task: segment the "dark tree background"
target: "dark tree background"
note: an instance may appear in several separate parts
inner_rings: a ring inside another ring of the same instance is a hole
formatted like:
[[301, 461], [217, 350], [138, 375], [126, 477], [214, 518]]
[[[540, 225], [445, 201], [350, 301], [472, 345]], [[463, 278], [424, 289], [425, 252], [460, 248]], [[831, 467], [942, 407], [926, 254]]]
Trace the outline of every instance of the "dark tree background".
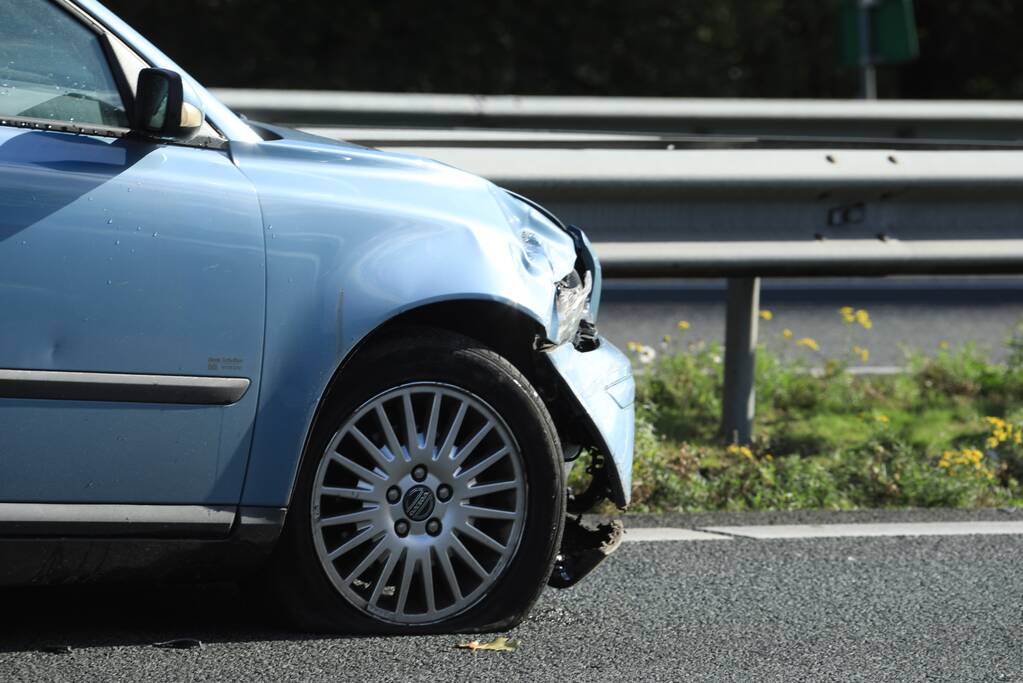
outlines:
[[[837, 64], [837, 0], [430, 0], [106, 0], [111, 7], [206, 85], [387, 91], [729, 97], [850, 97], [856, 93], [856, 73]], [[879, 79], [882, 98], [1023, 98], [1023, 3], [1018, 0], [919, 0], [915, 2], [922, 57], [911, 65], [881, 68]]]

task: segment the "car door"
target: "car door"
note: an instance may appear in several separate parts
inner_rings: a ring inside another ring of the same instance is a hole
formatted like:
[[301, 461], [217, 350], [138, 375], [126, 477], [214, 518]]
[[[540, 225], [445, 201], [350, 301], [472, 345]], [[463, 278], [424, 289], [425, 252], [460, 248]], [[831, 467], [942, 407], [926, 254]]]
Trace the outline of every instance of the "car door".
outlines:
[[68, 5], [50, 0], [0, 0], [0, 503], [25, 502], [237, 505], [247, 460], [258, 395], [264, 320], [264, 246], [258, 201], [252, 187], [234, 165], [223, 141], [203, 139], [203, 145], [157, 143], [127, 134], [131, 92], [113, 54], [111, 38]]

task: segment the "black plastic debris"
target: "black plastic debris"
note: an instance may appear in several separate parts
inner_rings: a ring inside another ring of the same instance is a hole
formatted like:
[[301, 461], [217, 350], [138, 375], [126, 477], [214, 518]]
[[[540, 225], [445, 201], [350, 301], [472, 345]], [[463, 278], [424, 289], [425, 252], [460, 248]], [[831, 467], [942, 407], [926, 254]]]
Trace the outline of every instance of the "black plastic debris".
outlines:
[[203, 646], [202, 642], [199, 639], [185, 638], [175, 639], [153, 643], [155, 647], [167, 649], [185, 649], [202, 648]]
[[567, 518], [561, 547], [547, 585], [561, 589], [571, 587], [577, 583], [620, 547], [624, 534], [624, 528], [621, 521], [615, 520], [590, 528], [583, 524], [581, 516]]

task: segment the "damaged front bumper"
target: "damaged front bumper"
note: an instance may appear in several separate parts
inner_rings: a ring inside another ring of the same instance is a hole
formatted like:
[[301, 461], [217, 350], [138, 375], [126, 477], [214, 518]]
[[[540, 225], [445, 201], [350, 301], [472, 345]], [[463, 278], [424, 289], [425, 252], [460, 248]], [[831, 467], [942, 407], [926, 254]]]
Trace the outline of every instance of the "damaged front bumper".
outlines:
[[590, 350], [580, 351], [571, 344], [563, 344], [545, 353], [570, 393], [578, 415], [586, 422], [584, 426], [591, 438], [591, 444], [606, 458], [605, 467], [610, 497], [618, 507], [624, 508], [630, 499], [634, 435], [634, 407], [635, 385], [629, 359], [612, 344], [602, 337], [597, 337], [598, 345]]
[[569, 588], [586, 576], [620, 547], [624, 534], [624, 525], [617, 520], [599, 524], [594, 528], [585, 527], [580, 518], [569, 518], [565, 526], [561, 549], [556, 559], [548, 585], [560, 589]]

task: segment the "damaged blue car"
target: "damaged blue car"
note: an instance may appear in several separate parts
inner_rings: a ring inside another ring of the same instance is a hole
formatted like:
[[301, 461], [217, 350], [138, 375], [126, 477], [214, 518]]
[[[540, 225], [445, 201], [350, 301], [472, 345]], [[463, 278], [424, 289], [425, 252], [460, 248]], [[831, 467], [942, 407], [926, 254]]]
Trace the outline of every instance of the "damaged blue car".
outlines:
[[[585, 235], [529, 201], [470, 174], [429, 160], [350, 145], [239, 118], [131, 28], [94, 0], [0, 0], [0, 585], [102, 580], [127, 576], [246, 579], [278, 604], [301, 629], [409, 633], [506, 628], [523, 618], [546, 585], [571, 586], [617, 544], [621, 527], [585, 528], [568, 516], [606, 499], [623, 508], [629, 500], [634, 386], [628, 359], [597, 333], [601, 267]], [[590, 487], [571, 496], [566, 487], [567, 472], [584, 452]]]

